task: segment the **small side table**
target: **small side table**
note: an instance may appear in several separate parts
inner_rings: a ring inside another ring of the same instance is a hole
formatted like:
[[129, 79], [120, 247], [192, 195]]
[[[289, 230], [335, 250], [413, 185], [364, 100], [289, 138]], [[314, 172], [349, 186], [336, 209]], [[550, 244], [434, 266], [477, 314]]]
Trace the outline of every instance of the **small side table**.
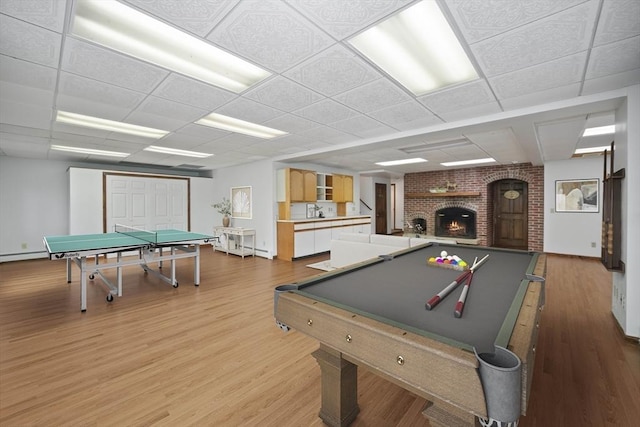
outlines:
[[[220, 237], [221, 248], [228, 255], [229, 253], [237, 255], [243, 258], [250, 255], [255, 257], [255, 229], [236, 227], [215, 226], [214, 229], [214, 236]], [[239, 236], [239, 246], [238, 244], [238, 240], [234, 239], [235, 244], [234, 247], [230, 247], [230, 240], [229, 236]], [[247, 248], [245, 244], [245, 237], [251, 237], [251, 247]], [[216, 250], [216, 246], [212, 244], [214, 252]]]

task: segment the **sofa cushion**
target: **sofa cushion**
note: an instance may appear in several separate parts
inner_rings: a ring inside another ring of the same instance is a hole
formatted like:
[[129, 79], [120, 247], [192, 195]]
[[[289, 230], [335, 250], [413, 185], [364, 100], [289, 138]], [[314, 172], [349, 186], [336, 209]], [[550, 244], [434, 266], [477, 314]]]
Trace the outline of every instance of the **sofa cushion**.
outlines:
[[408, 248], [410, 243], [408, 237], [398, 236], [390, 236], [386, 235], [372, 234], [369, 241], [373, 244], [391, 246], [403, 248]]
[[380, 245], [340, 240], [332, 240], [330, 251], [330, 263], [331, 267], [338, 268], [357, 263], [384, 255], [392, 253], [402, 249], [396, 246], [386, 245]]
[[410, 247], [414, 247], [420, 245], [433, 242], [435, 243], [452, 244], [456, 244], [458, 243], [454, 240], [446, 239], [430, 239], [418, 238], [412, 237], [414, 238], [410, 238]]
[[364, 243], [369, 243], [370, 241], [370, 234], [362, 233], [352, 233], [344, 232], [339, 234], [338, 239], [339, 240], [350, 241]]

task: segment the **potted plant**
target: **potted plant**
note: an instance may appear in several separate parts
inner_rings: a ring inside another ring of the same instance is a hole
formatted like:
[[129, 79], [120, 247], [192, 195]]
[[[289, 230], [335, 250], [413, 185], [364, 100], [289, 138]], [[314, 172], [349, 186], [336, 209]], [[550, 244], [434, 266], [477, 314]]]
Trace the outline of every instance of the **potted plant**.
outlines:
[[231, 201], [225, 197], [223, 197], [222, 201], [218, 203], [211, 205], [216, 209], [217, 209], [219, 213], [223, 215], [222, 223], [224, 227], [228, 227], [230, 222], [231, 208]]

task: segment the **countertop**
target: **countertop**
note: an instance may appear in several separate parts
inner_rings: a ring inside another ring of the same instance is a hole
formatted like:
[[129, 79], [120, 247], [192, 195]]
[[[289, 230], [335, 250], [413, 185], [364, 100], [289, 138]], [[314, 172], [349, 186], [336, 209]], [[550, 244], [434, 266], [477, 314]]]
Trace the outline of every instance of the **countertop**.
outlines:
[[369, 215], [353, 215], [351, 216], [339, 216], [320, 218], [304, 218], [284, 220], [279, 220], [276, 222], [289, 223], [300, 223], [313, 222], [336, 221], [354, 219], [369, 219], [372, 217]]

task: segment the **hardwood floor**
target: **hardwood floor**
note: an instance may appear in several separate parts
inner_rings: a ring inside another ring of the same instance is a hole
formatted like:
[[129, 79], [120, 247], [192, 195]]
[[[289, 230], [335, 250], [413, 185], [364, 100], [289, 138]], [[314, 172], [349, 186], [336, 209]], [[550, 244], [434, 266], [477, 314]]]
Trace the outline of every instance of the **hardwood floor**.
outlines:
[[[73, 271], [75, 282], [67, 286], [64, 261], [35, 260], [0, 264], [0, 426], [322, 426], [317, 415], [320, 403], [319, 369], [311, 353], [319, 343], [294, 331], [285, 334], [275, 326], [273, 318], [273, 288], [277, 285], [319, 273], [304, 265], [327, 259], [327, 255], [294, 262], [236, 257], [203, 249], [201, 287], [192, 286], [192, 260], [179, 260], [177, 272], [181, 287], [174, 289], [136, 267], [125, 268], [124, 296], [108, 304], [101, 285], [89, 285], [88, 311], [81, 314], [76, 267]], [[611, 277], [598, 261], [550, 254], [548, 261], [546, 306], [542, 318], [529, 412], [520, 422], [520, 427], [579, 426], [632, 426], [640, 419], [640, 346], [623, 339], [610, 312]], [[353, 426], [429, 426], [421, 414], [425, 401], [361, 369], [359, 373], [359, 400], [361, 411]], [[116, 272], [108, 269], [107, 276], [114, 277]]]

